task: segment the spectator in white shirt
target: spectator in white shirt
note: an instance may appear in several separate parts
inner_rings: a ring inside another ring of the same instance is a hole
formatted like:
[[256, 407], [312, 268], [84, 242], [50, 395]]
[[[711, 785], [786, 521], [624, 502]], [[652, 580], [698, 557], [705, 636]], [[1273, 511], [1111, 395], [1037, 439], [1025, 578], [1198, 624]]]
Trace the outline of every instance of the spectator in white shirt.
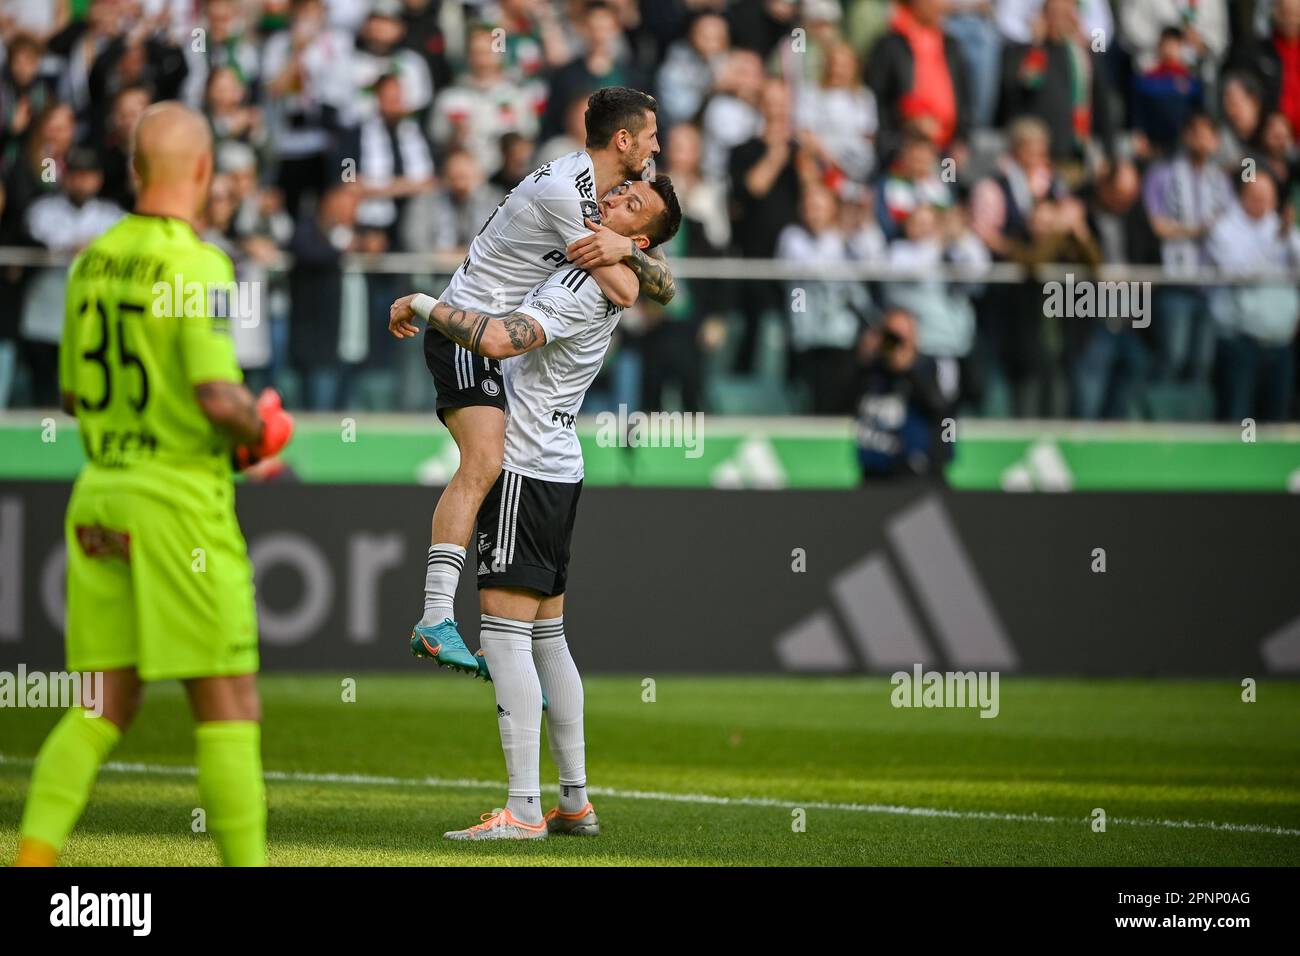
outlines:
[[[1228, 275], [1258, 277], [1249, 283], [1215, 290], [1210, 303], [1220, 337], [1221, 378], [1219, 382], [1218, 407], [1220, 419], [1237, 423], [1248, 416], [1260, 421], [1288, 420], [1295, 391], [1295, 338], [1300, 315], [1300, 295], [1290, 277], [1300, 265], [1300, 232], [1277, 213], [1277, 188], [1272, 176], [1260, 168], [1254, 180], [1241, 185], [1237, 201], [1214, 223], [1207, 241], [1207, 254], [1214, 265]], [[1264, 281], [1271, 274], [1276, 281]]]
[[443, 159], [443, 188], [433, 196], [431, 220], [432, 231], [426, 248], [460, 257], [465, 255], [472, 240], [501, 199], [501, 192], [486, 183], [483, 169], [473, 154], [464, 150], [454, 150]]
[[1230, 38], [1229, 20], [1225, 0], [1128, 0], [1117, 5], [1123, 32], [1123, 40], [1136, 59], [1139, 70], [1148, 71], [1157, 64], [1161, 33], [1167, 27], [1174, 26], [1182, 28], [1185, 49], [1189, 50], [1189, 66], [1204, 79], [1211, 80], [1218, 75], [1218, 68], [1225, 58]]
[[389, 74], [381, 78], [376, 87], [378, 113], [362, 124], [359, 175], [363, 198], [357, 213], [358, 226], [384, 230], [388, 235], [390, 249], [401, 249], [401, 222], [408, 198], [433, 190], [435, 184], [433, 160], [429, 146], [417, 123], [409, 117], [404, 98], [404, 85], [398, 76]]
[[93, 150], [79, 146], [69, 152], [62, 191], [36, 200], [27, 209], [27, 228], [32, 238], [48, 249], [64, 252], [76, 252], [102, 233], [123, 216], [123, 210], [114, 203], [97, 198], [103, 179], [99, 161]]
[[[995, 18], [998, 29], [1005, 41], [1026, 44], [1040, 39], [1045, 29], [1042, 17], [1042, 9], [1046, 0], [995, 0], [996, 5]], [[1081, 28], [1090, 45], [1094, 37], [1099, 38], [1107, 49], [1115, 33], [1114, 21], [1108, 0], [1081, 0], [1078, 16]], [[1121, 0], [1120, 6], [1124, 7], [1141, 5], [1148, 0]], [[1159, 26], [1152, 47], [1158, 42]]]
[[656, 85], [661, 115], [660, 122], [667, 126], [694, 120], [725, 63], [730, 44], [727, 22], [721, 15], [706, 10], [693, 20], [684, 39], [677, 40], [669, 48], [657, 75]]
[[473, 153], [489, 177], [496, 172], [501, 160], [499, 146], [501, 135], [513, 131], [530, 140], [538, 135], [538, 123], [532, 97], [505, 73], [503, 55], [495, 51], [492, 31], [477, 27], [468, 34], [467, 73], [453, 86], [441, 92], [436, 99], [430, 122], [430, 136], [440, 153], [456, 148], [466, 149]]
[[338, 182], [338, 168], [330, 169], [339, 128], [351, 112], [355, 93], [350, 68], [353, 50], [352, 38], [328, 26], [321, 0], [293, 0], [291, 27], [269, 36], [264, 47], [263, 66], [269, 122], [278, 158], [278, 182], [291, 216], [297, 218], [302, 197], [319, 195], [328, 183]]
[[208, 0], [203, 6], [203, 18], [195, 28], [204, 31], [196, 36], [182, 36], [180, 45], [185, 58], [187, 70], [181, 96], [187, 104], [196, 109], [202, 108], [205, 89], [211, 72], [223, 67], [229, 67], [245, 87], [256, 88], [261, 76], [261, 57], [259, 47], [247, 34], [247, 25], [240, 3], [235, 0]]
[[765, 77], [762, 61], [758, 54], [748, 50], [733, 50], [720, 74], [714, 93], [705, 107], [701, 119], [704, 147], [702, 170], [706, 176], [721, 178], [726, 176], [729, 155], [732, 149], [757, 135], [763, 124], [759, 103], [763, 93]]
[[[69, 150], [62, 175], [62, 186], [59, 192], [38, 198], [27, 207], [25, 222], [26, 230], [34, 240], [49, 249], [69, 254], [75, 253], [117, 221], [124, 214], [115, 204], [95, 198], [102, 184], [102, 175], [95, 152], [85, 146]], [[66, 269], [60, 267], [30, 269], [20, 318], [21, 347], [24, 360], [33, 375], [32, 392], [37, 405], [49, 401], [56, 393], [58, 345], [65, 308]]]
[[861, 81], [861, 69], [849, 43], [837, 42], [827, 47], [823, 74], [819, 86], [806, 88], [799, 94], [795, 117], [797, 128], [814, 133], [827, 155], [851, 181], [864, 184], [875, 166], [874, 136], [877, 130], [878, 120], [874, 95]]
[[942, 278], [942, 270], [949, 264], [982, 268], [988, 265], [991, 257], [986, 247], [970, 229], [959, 208], [940, 210], [930, 206], [920, 206], [910, 214], [904, 228], [904, 235], [890, 244], [887, 264], [901, 273], [914, 273], [915, 279], [886, 283], [883, 295], [887, 307], [907, 310], [916, 316], [920, 352], [936, 359], [939, 383], [946, 399], [954, 403], [959, 396], [961, 382], [960, 367], [969, 357], [974, 341], [976, 318], [969, 287]]
[[[811, 394], [813, 414], [847, 414], [852, 408], [857, 344], [873, 306], [861, 281], [819, 280], [787, 281], [786, 307], [790, 317], [789, 334], [796, 378], [804, 383]], [[851, 262], [850, 246], [839, 222], [839, 200], [826, 187], [805, 188], [800, 207], [800, 222], [787, 225], [778, 237], [776, 258], [811, 266]]]
[[405, 107], [409, 113], [423, 117], [433, 101], [432, 81], [425, 58], [415, 51], [401, 46], [406, 34], [400, 0], [374, 0], [357, 36], [357, 46], [352, 58], [352, 79], [356, 89], [355, 112], [348, 122], [360, 123], [375, 115], [378, 109], [376, 84], [382, 76], [395, 75], [400, 79]]

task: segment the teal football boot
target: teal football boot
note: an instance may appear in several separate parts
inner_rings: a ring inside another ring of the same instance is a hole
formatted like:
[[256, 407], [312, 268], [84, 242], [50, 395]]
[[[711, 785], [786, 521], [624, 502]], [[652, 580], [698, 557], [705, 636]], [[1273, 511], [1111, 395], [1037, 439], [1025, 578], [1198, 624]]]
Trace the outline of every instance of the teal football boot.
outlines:
[[459, 633], [456, 623], [449, 617], [438, 624], [430, 626], [417, 624], [412, 631], [410, 641], [411, 652], [414, 656], [433, 660], [441, 666], [448, 667], [476, 676], [480, 674], [479, 660], [468, 649]]

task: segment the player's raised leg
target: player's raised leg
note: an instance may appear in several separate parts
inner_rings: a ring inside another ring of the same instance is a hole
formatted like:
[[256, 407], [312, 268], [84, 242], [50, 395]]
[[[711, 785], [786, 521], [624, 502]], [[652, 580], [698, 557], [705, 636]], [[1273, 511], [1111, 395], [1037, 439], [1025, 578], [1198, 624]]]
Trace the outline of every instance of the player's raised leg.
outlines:
[[599, 834], [599, 821], [587, 795], [586, 782], [584, 724], [584, 696], [581, 678], [569, 650], [565, 635], [563, 614], [564, 594], [542, 600], [532, 630], [532, 652], [540, 684], [551, 704], [546, 717], [550, 749], [559, 772], [560, 795], [558, 804], [545, 815], [549, 833], [565, 835], [594, 836]]
[[541, 595], [526, 588], [491, 588], [480, 591], [482, 610], [480, 640], [494, 679], [498, 726], [509, 779], [507, 805], [498, 812], [486, 814], [480, 824], [463, 830], [447, 832], [444, 837], [453, 840], [513, 839], [544, 839], [548, 832], [540, 804], [540, 732], [542, 709], [542, 691], [533, 659], [531, 629]]
[[69, 709], [44, 741], [36, 759], [20, 827], [20, 842], [15, 866], [55, 866], [68, 837], [85, 808], [100, 767], [132, 723], [142, 700], [143, 685], [133, 667], [103, 671], [99, 692], [92, 695], [93, 683], [84, 684], [82, 706]]
[[[456, 346], [442, 337], [440, 342], [430, 341], [426, 339], [426, 358], [439, 386], [439, 412], [457, 444], [461, 463], [440, 497], [432, 521], [431, 545], [427, 557], [423, 616], [411, 632], [411, 653], [486, 679], [486, 672], [464, 643], [454, 619], [454, 599], [479, 508], [501, 473], [505, 423], [503, 388], [497, 384], [500, 371], [474, 364], [476, 383], [492, 382], [493, 394], [470, 388], [455, 391], [446, 382], [459, 374], [459, 382], [468, 384], [471, 375], [465, 371], [467, 361], [481, 363], [482, 359], [467, 353], [459, 357]], [[500, 404], [452, 405], [454, 401], [485, 401], [490, 399]], [[447, 372], [446, 365], [453, 365], [454, 372]]]

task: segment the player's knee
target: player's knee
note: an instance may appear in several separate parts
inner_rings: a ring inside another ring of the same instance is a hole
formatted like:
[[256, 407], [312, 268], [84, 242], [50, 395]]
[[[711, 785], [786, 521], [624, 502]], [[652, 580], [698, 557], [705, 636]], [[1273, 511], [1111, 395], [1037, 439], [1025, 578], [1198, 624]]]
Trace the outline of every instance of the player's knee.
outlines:
[[469, 486], [484, 496], [497, 481], [502, 469], [502, 455], [500, 447], [493, 449], [474, 449], [471, 453], [462, 456], [458, 473]]
[[197, 679], [186, 682], [194, 718], [199, 722], [220, 721], [261, 721], [261, 709], [255, 674]]
[[111, 722], [123, 733], [130, 728], [141, 707], [143, 698], [143, 686], [136, 686], [131, 688], [115, 689], [114, 693], [103, 700], [100, 715]]
[[262, 717], [260, 699], [255, 680], [250, 676], [235, 679], [231, 694], [223, 701], [225, 713], [220, 719], [260, 722]]

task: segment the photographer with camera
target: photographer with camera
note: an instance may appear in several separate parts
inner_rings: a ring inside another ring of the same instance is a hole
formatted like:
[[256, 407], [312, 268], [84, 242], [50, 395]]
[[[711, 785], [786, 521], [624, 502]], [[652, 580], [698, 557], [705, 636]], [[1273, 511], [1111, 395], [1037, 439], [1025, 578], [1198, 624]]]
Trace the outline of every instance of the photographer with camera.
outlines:
[[943, 468], [952, 457], [951, 429], [944, 426], [952, 408], [940, 384], [936, 361], [917, 350], [916, 317], [904, 308], [890, 308], [864, 332], [859, 344], [860, 371], [858, 388], [856, 440], [864, 484], [886, 479], [921, 478], [943, 483]]

